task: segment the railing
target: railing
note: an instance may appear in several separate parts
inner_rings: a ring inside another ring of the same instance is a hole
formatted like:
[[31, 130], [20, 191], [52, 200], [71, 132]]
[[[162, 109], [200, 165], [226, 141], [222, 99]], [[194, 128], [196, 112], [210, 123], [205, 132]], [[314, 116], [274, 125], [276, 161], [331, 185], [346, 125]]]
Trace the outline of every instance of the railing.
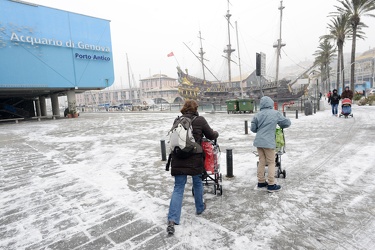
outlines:
[[[130, 112], [134, 111], [149, 112], [179, 112], [184, 104], [175, 104], [163, 103], [149, 106], [146, 108], [139, 108], [135, 105], [133, 108], [129, 107], [122, 109], [114, 108], [92, 107], [76, 107], [82, 112]], [[292, 101], [288, 100], [281, 100], [277, 101], [277, 109], [281, 112], [291, 112], [295, 113], [297, 110], [303, 114], [305, 109], [305, 103], [310, 102], [313, 109], [314, 113], [319, 110], [319, 98], [315, 98], [314, 96], [304, 97], [304, 96], [299, 98]], [[224, 100], [223, 102], [217, 102], [212, 104], [200, 105], [197, 112], [213, 112], [211, 111], [220, 112], [227, 112], [227, 104]], [[254, 107], [253, 111], [255, 112], [259, 111], [259, 99], [255, 99], [253, 103]], [[142, 107], [145, 105], [141, 105]]]

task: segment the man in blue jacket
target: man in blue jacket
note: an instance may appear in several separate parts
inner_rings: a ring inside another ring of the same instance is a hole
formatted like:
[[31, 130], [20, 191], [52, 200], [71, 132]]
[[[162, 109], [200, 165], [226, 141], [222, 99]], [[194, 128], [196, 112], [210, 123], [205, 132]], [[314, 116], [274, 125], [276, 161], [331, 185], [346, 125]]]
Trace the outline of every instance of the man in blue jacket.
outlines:
[[[274, 105], [274, 101], [268, 96], [263, 96], [260, 101], [260, 112], [255, 115], [251, 123], [251, 131], [256, 134], [253, 144], [257, 149], [259, 157], [259, 161], [257, 173], [258, 183], [258, 188], [266, 188], [270, 192], [275, 192], [280, 190], [282, 186], [275, 184], [275, 167], [276, 129], [276, 125], [279, 125], [282, 129], [289, 127], [291, 123], [290, 119], [286, 118], [278, 111], [273, 109]], [[265, 166], [268, 165], [268, 182], [266, 181], [265, 174]]]

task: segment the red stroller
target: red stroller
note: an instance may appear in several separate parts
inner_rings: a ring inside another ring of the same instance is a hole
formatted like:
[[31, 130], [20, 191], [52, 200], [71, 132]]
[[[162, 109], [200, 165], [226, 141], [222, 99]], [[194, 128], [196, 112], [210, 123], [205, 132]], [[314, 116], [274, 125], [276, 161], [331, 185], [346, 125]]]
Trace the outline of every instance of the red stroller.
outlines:
[[202, 142], [202, 147], [205, 154], [205, 158], [204, 162], [205, 168], [205, 172], [203, 175], [202, 179], [205, 186], [209, 186], [211, 183], [213, 186], [213, 192], [216, 196], [216, 194], [222, 195], [222, 175], [220, 172], [220, 162], [219, 164], [220, 156], [220, 150], [219, 145], [215, 142], [217, 141], [213, 141], [206, 139], [205, 138]]
[[346, 118], [350, 117], [349, 116], [353, 117], [352, 111], [351, 108], [352, 103], [350, 99], [349, 98], [345, 98], [342, 100], [342, 104], [341, 106], [342, 110], [339, 116], [339, 117], [344, 116]]

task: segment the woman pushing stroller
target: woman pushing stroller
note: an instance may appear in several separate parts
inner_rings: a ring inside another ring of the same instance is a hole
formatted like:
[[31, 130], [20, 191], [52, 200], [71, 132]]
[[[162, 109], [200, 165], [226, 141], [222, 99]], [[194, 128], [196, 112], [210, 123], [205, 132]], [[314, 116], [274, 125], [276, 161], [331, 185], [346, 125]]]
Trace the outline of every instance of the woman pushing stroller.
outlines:
[[342, 111], [339, 117], [344, 116], [346, 119], [349, 116], [353, 117], [351, 106], [352, 106], [353, 93], [354, 92], [350, 90], [348, 86], [347, 86], [341, 95], [342, 103]]
[[353, 91], [350, 90], [348, 86], [346, 86], [344, 91], [343, 91], [341, 95], [341, 99], [343, 99], [347, 98], [351, 100], [353, 99]]
[[[257, 151], [259, 156], [259, 163], [257, 172], [258, 184], [258, 188], [267, 188], [268, 192], [275, 192], [280, 190], [282, 186], [275, 184], [275, 167], [276, 129], [276, 125], [278, 125], [283, 129], [289, 127], [291, 123], [290, 119], [286, 118], [278, 111], [273, 109], [274, 105], [274, 101], [268, 96], [263, 96], [260, 101], [260, 112], [255, 115], [251, 123], [251, 131], [257, 134], [256, 135], [253, 145], [257, 147]], [[266, 181], [265, 174], [265, 166], [268, 165], [268, 182]]]
[[[203, 153], [195, 153], [185, 157], [179, 157], [177, 153], [173, 153], [171, 159], [171, 175], [174, 176], [175, 182], [168, 213], [168, 222], [167, 231], [169, 235], [173, 235], [175, 231], [174, 226], [180, 224], [180, 221], [185, 185], [187, 181], [187, 175], [192, 176], [196, 214], [200, 216], [206, 208], [206, 205], [203, 200], [203, 193], [202, 174], [204, 171], [204, 164]], [[203, 137], [212, 140], [216, 140], [220, 136], [218, 132], [213, 130], [203, 116], [199, 116], [197, 109], [198, 109], [198, 103], [193, 100], [186, 100], [181, 110], [182, 117], [187, 117], [191, 119], [192, 132], [195, 142], [201, 142]]]

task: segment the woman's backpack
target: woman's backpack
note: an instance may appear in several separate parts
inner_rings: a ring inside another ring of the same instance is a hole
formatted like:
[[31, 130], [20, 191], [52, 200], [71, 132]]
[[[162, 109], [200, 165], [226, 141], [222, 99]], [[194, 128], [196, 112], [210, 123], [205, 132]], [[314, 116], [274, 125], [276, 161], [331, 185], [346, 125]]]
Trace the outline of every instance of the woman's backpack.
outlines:
[[178, 116], [175, 120], [173, 125], [168, 134], [170, 135], [169, 141], [170, 145], [170, 151], [178, 157], [181, 158], [187, 158], [196, 153], [202, 153], [202, 149], [201, 145], [196, 142], [193, 136], [193, 131], [192, 124], [196, 117], [191, 118], [183, 116]]

